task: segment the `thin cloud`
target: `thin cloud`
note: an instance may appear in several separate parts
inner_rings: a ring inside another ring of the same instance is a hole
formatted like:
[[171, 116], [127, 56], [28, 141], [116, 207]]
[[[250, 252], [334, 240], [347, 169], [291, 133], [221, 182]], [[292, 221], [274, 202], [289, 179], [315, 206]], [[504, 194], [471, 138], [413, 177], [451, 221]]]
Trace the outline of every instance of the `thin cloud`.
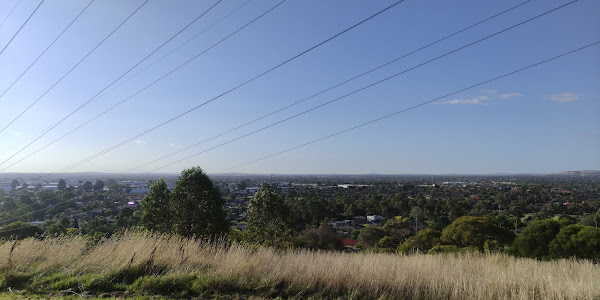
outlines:
[[179, 148], [181, 147], [177, 145], [172, 143], [169, 143], [168, 146], [174, 148]]
[[135, 143], [138, 144], [146, 144], [146, 142], [142, 140], [136, 140]]
[[473, 105], [482, 104], [482, 102], [489, 99], [489, 97], [485, 96], [478, 96], [480, 97], [475, 97], [468, 99], [456, 99], [444, 102], [442, 103], [445, 104], [469, 104]]
[[500, 95], [500, 98], [503, 99], [509, 99], [515, 97], [524, 96], [520, 93], [507, 93]]
[[14, 132], [9, 134], [16, 136], [20, 136], [22, 134], [19, 132]]
[[580, 99], [583, 94], [569, 93], [560, 93], [562, 94], [558, 94], [550, 96], [550, 100], [554, 102], [561, 103], [563, 103], [572, 102]]

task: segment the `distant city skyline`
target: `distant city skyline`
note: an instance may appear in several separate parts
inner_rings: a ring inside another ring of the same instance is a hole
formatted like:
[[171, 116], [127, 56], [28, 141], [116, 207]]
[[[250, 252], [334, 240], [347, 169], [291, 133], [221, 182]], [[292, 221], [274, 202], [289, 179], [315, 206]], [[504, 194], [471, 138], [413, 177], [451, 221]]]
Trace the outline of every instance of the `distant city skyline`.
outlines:
[[[286, 1], [215, 47], [209, 48], [281, 1], [212, 1], [208, 2], [188, 1], [169, 2], [149, 1], [56, 86], [0, 134], [0, 173], [57, 173], [61, 172], [146, 173], [176, 174], [195, 165], [209, 173], [284, 174], [447, 174], [550, 173], [575, 170], [600, 170], [600, 45], [591, 47], [525, 71], [470, 89], [366, 126], [299, 147], [295, 147], [436, 98], [600, 40], [600, 1], [580, 0], [520, 26], [367, 89], [355, 91], [560, 6], [571, 1], [506, 1], [485, 3], [478, 1], [405, 1], [302, 56], [222, 97], [217, 96], [314, 46], [388, 6], [396, 1]], [[0, 130], [21, 113], [144, 2], [94, 1], [54, 45], [0, 99]], [[8, 45], [0, 57], [0, 95], [4, 92], [87, 5], [89, 1], [61, 3], [45, 1], [13, 40], [7, 44], [39, 3], [13, 0], [0, 3], [0, 20], [7, 19], [0, 27], [0, 48]], [[240, 128], [235, 128], [338, 84], [521, 3], [525, 3], [497, 17], [357, 79]], [[129, 81], [91, 102], [18, 154], [14, 154], [88, 100], [216, 3], [205, 15], [117, 82]], [[206, 50], [202, 55], [94, 121], [60, 138], [148, 85], [186, 61]], [[147, 134], [140, 134], [215, 97], [219, 98]], [[292, 116], [350, 93], [354, 94], [288, 120]], [[79, 162], [114, 145], [120, 146], [85, 163]], [[199, 36], [175, 51], [176, 47], [197, 35]], [[25, 159], [29, 155], [59, 138], [56, 142]], [[157, 60], [174, 49], [173, 54]]]

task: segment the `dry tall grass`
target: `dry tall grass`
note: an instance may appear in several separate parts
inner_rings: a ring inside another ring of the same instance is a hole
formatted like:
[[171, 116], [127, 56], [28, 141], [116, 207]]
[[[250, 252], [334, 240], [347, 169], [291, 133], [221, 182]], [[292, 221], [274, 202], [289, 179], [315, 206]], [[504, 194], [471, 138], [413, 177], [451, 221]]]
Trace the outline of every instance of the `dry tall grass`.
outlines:
[[34, 272], [38, 274], [60, 273], [78, 275], [90, 273], [107, 274], [145, 263], [152, 257], [155, 265], [162, 266], [162, 274], [209, 274], [221, 278], [233, 278], [258, 284], [285, 285], [299, 296], [316, 291], [328, 291], [332, 294], [353, 298], [383, 298], [398, 299], [402, 298], [455, 299], [600, 299], [600, 266], [589, 261], [561, 260], [545, 262], [510, 257], [498, 254], [482, 255], [467, 254], [454, 256], [438, 255], [418, 255], [402, 256], [390, 254], [360, 254], [302, 251], [279, 252], [271, 249], [252, 249], [241, 245], [225, 246], [174, 237], [141, 233], [128, 233], [121, 237], [110, 239], [88, 249], [85, 240], [79, 237], [68, 237], [38, 241], [31, 239], [18, 242], [10, 255], [13, 242], [0, 243], [0, 270], [10, 269], [20, 272]]

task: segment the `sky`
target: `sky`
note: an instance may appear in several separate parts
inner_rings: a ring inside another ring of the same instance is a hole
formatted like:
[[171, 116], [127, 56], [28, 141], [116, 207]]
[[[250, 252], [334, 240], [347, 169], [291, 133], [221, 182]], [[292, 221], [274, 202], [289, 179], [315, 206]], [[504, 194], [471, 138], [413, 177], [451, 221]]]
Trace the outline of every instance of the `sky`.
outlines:
[[[58, 81], [146, 0], [95, 0], [65, 32], [14, 85], [10, 86], [87, 6], [89, 1], [44, 1], [13, 40], [7, 44], [41, 2], [37, 1], [1, 0], [0, 7], [0, 46], [5, 49], [0, 55], [0, 126], [0, 173], [27, 172], [43, 173], [82, 172], [176, 173], [197, 165], [210, 174], [225, 172], [261, 174], [437, 174], [549, 173], [570, 170], [600, 170], [600, 44], [467, 90], [471, 86], [600, 40], [599, 0], [579, 0], [553, 12], [430, 62], [435, 58], [570, 2], [565, 0], [473, 1], [407, 0], [269, 72], [232, 91], [227, 91], [285, 62], [389, 6], [396, 1], [287, 0], [251, 24], [236, 31], [280, 2], [271, 0], [175, 1], [150, 0], [55, 86]], [[335, 88], [240, 128], [249, 122], [311, 96], [522, 3], [517, 8]], [[349, 131], [344, 130], [398, 111], [404, 112]], [[177, 36], [178, 32], [216, 3], [214, 7]], [[73, 111], [102, 91], [102, 95], [75, 112]], [[367, 88], [363, 88], [400, 72], [398, 76]], [[115, 148], [86, 162], [91, 156], [110, 148]], [[143, 60], [171, 37], [171, 41]], [[194, 110], [169, 122], [173, 118], [197, 106]], [[40, 99], [18, 118], [13, 120], [36, 100]], [[97, 115], [126, 100], [102, 116]], [[194, 57], [188, 64], [169, 73]]]

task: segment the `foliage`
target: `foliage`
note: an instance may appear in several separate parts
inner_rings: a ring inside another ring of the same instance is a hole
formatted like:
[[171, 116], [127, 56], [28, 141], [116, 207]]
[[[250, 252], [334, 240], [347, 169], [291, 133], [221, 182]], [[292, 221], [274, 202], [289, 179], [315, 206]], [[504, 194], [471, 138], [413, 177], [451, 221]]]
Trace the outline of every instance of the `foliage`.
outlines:
[[468, 248], [459, 247], [456, 245], [437, 245], [433, 247], [428, 251], [428, 254], [442, 254], [463, 253], [472, 253], [479, 252], [479, 249], [476, 247], [466, 247]]
[[149, 193], [141, 200], [141, 207], [142, 214], [139, 222], [142, 227], [148, 230], [165, 233], [171, 232], [172, 223], [171, 208], [170, 204], [171, 200], [171, 193], [166, 184], [165, 179], [161, 178], [151, 185]]
[[549, 254], [549, 245], [561, 228], [562, 226], [559, 221], [552, 219], [542, 220], [534, 221], [518, 235], [516, 237], [512, 246], [508, 250], [508, 252], [514, 255], [522, 257], [528, 257], [541, 259], [542, 258], [547, 258]]
[[358, 242], [357, 247], [364, 248], [372, 248], [376, 246], [380, 239], [386, 236], [386, 232], [382, 228], [376, 227], [366, 227], [361, 229], [358, 237]]
[[275, 188], [264, 182], [250, 201], [248, 209], [246, 213], [246, 219], [248, 223], [248, 236], [251, 241], [269, 246], [282, 246], [290, 237], [289, 215], [288, 210]]
[[227, 220], [227, 214], [224, 207], [225, 201], [221, 197], [217, 188], [213, 186], [212, 182], [199, 166], [193, 168], [182, 171], [181, 175], [177, 181], [172, 196], [171, 204], [173, 225], [172, 230], [176, 233], [186, 237], [208, 237], [213, 238], [227, 233], [229, 229], [229, 224]]
[[419, 231], [415, 236], [411, 237], [403, 243], [398, 247], [397, 251], [401, 253], [409, 253], [417, 251], [424, 253], [426, 253], [432, 248], [440, 242], [440, 238], [441, 234], [440, 232], [431, 228], [427, 228]]
[[443, 244], [454, 245], [461, 247], [475, 247], [481, 251], [484, 251], [484, 245], [487, 240], [496, 240], [504, 244], [510, 244], [514, 238], [514, 234], [506, 229], [498, 226], [493, 221], [486, 217], [463, 216], [458, 218], [442, 231], [441, 240]]
[[578, 225], [570, 225], [560, 229], [554, 240], [549, 244], [549, 255], [555, 258], [562, 258], [573, 257], [600, 260], [600, 229], [595, 227]]
[[38, 227], [24, 222], [19, 221], [0, 227], [0, 239], [24, 239], [29, 237], [33, 237], [41, 235], [45, 231]]
[[47, 235], [51, 237], [55, 237], [66, 234], [67, 232], [66, 227], [61, 224], [52, 224], [54, 225], [50, 225], [47, 230]]
[[58, 182], [58, 190], [63, 190], [67, 187], [66, 182], [64, 179], [60, 179]]
[[317, 250], [343, 250], [344, 248], [342, 241], [339, 236], [328, 227], [326, 226], [320, 226], [319, 228], [307, 229], [301, 233], [297, 242], [297, 246], [310, 249]]
[[98, 179], [93, 186], [93, 191], [102, 191], [104, 187], [104, 181]]

